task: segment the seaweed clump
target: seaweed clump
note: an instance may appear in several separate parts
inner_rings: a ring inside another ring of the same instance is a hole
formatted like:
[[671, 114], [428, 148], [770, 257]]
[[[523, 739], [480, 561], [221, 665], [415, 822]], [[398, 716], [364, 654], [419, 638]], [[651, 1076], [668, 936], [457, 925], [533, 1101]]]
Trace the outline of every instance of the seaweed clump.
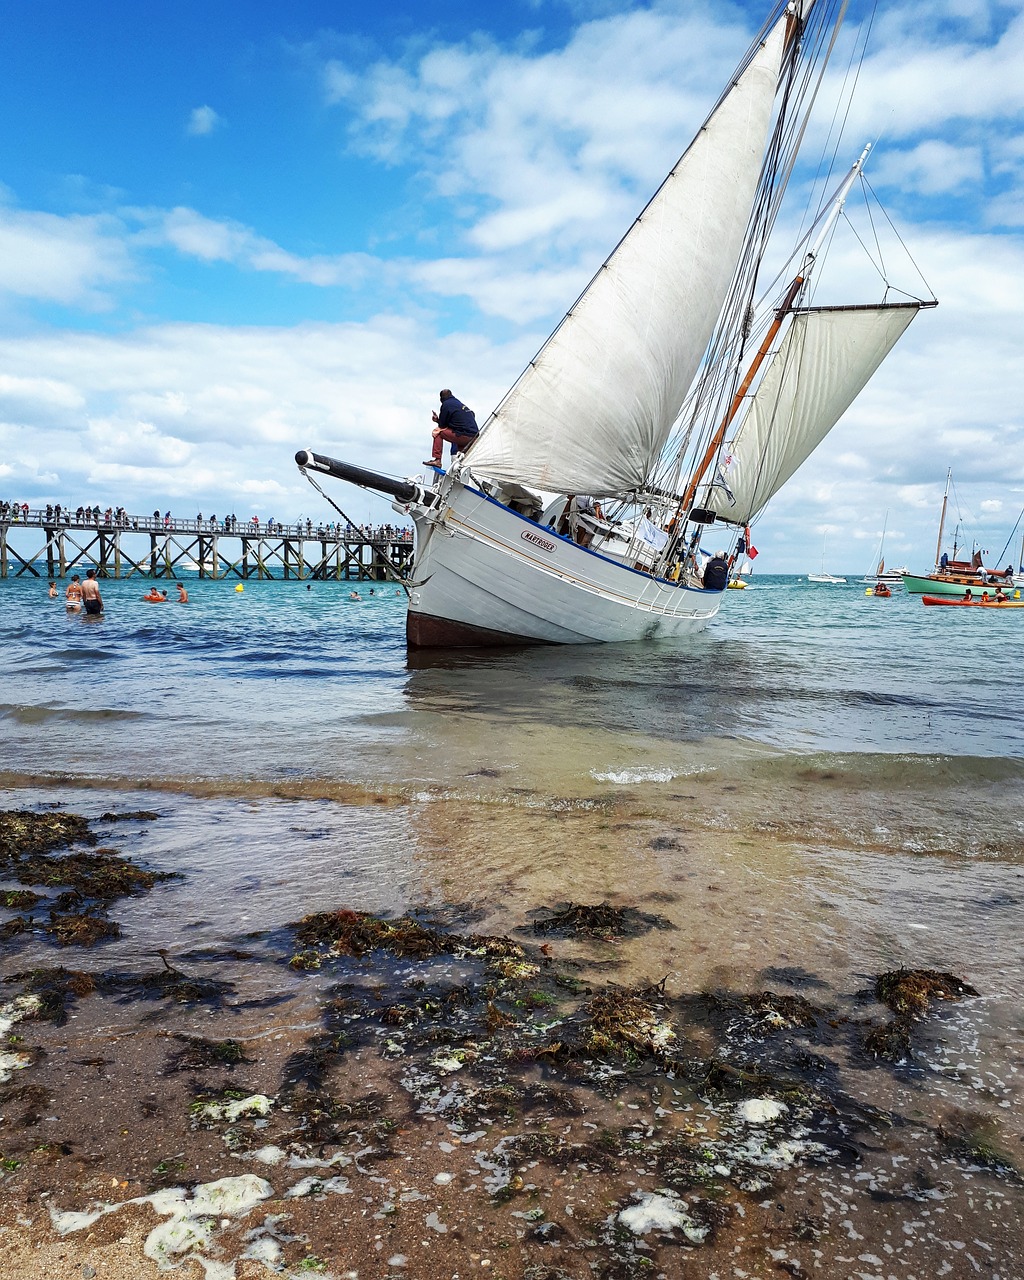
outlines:
[[924, 969], [901, 969], [877, 975], [875, 983], [876, 998], [899, 1015], [918, 1015], [927, 1012], [930, 1000], [935, 999], [957, 1001], [967, 997], [978, 997], [979, 991], [951, 973]]
[[214, 1067], [224, 1067], [230, 1070], [240, 1064], [250, 1065], [254, 1060], [245, 1056], [244, 1048], [238, 1041], [231, 1039], [215, 1041], [197, 1037], [179, 1035], [174, 1038], [184, 1046], [170, 1057], [166, 1070], [167, 1075], [178, 1072], [202, 1070]]
[[602, 1059], [613, 1057], [633, 1062], [645, 1057], [664, 1058], [676, 1038], [675, 1031], [665, 1017], [664, 988], [660, 985], [623, 990], [613, 989], [594, 998], [586, 1008], [587, 1021], [581, 1039], [581, 1046], [586, 1053]]
[[54, 812], [40, 813], [18, 810], [0, 811], [0, 867], [19, 857], [35, 854], [46, 854], [73, 844], [95, 845], [98, 839], [90, 832], [88, 820], [80, 815]]
[[655, 928], [672, 927], [663, 918], [646, 914], [634, 908], [614, 906], [605, 901], [595, 905], [587, 905], [568, 902], [535, 919], [532, 926], [534, 932], [544, 934], [552, 933], [609, 940], [621, 937], [638, 936]]
[[374, 950], [384, 950], [398, 958], [426, 959], [446, 954], [462, 957], [472, 954], [494, 960], [523, 961], [525, 954], [522, 947], [509, 939], [489, 936], [448, 934], [420, 923], [408, 916], [387, 919], [365, 912], [342, 909], [337, 911], [311, 914], [294, 925], [296, 940], [307, 949], [294, 955], [290, 962], [293, 967], [301, 969], [317, 968], [327, 959], [343, 956], [360, 957]]
[[59, 967], [53, 967], [12, 974], [3, 979], [5, 984], [22, 983], [22, 994], [34, 996], [37, 1001], [33, 1019], [47, 1021], [59, 1026], [64, 1025], [68, 1019], [68, 1008], [79, 998], [90, 995], [97, 989], [97, 980], [94, 975], [84, 971]]
[[59, 946], [91, 946], [104, 939], [120, 936], [120, 927], [106, 917], [110, 905], [119, 898], [142, 894], [161, 881], [180, 878], [177, 873], [150, 871], [138, 866], [110, 848], [61, 852], [73, 845], [95, 846], [97, 842], [86, 818], [70, 813], [33, 813], [26, 811], [0, 811], [0, 874], [27, 888], [5, 891], [0, 901], [7, 909], [22, 912], [0, 925], [0, 942], [28, 934], [44, 934]]
[[914, 1058], [910, 1033], [914, 1020], [927, 1013], [931, 999], [957, 1000], [980, 995], [977, 990], [956, 976], [947, 972], [922, 969], [901, 969], [876, 976], [874, 994], [877, 1000], [898, 1015], [888, 1023], [872, 1028], [865, 1038], [865, 1049], [875, 1057], [895, 1063], [905, 1063]]

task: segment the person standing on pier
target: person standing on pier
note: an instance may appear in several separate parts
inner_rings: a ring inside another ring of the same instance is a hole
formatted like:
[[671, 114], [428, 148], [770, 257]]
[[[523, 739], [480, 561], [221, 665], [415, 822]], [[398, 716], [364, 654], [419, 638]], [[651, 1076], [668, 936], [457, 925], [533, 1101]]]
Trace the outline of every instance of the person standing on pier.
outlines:
[[91, 568], [87, 571], [86, 579], [81, 588], [84, 610], [87, 615], [97, 616], [103, 614], [103, 604], [95, 569]]

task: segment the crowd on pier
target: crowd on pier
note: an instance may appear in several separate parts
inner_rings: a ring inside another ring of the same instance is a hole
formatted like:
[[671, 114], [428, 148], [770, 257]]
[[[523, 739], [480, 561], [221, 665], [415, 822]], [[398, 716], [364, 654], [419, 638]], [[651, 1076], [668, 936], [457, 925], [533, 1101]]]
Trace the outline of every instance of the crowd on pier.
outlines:
[[201, 511], [193, 518], [172, 517], [170, 510], [162, 513], [157, 509], [148, 517], [130, 516], [124, 507], [79, 506], [74, 509], [58, 503], [32, 509], [28, 503], [0, 501], [0, 521], [57, 527], [79, 527], [146, 532], [227, 534], [253, 536], [261, 535], [300, 538], [316, 537], [354, 541], [393, 542], [413, 542], [412, 528], [388, 524], [325, 522], [300, 517], [297, 521], [285, 522], [253, 515], [240, 521], [234, 513], [220, 518], [215, 513], [205, 517]]

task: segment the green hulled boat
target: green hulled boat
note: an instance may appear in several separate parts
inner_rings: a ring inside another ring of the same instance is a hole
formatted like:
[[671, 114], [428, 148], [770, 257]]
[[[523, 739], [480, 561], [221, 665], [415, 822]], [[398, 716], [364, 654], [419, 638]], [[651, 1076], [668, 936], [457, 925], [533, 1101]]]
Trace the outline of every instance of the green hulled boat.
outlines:
[[954, 535], [952, 558], [942, 552], [942, 543], [951, 477], [951, 469], [947, 474], [946, 486], [942, 502], [937, 543], [935, 568], [930, 574], [916, 575], [905, 572], [901, 575], [904, 588], [909, 594], [928, 594], [938, 596], [963, 596], [968, 587], [976, 598], [984, 591], [994, 592], [996, 586], [1000, 587], [1009, 595], [1020, 585], [1014, 578], [1011, 565], [1004, 571], [986, 569], [981, 562], [981, 553], [976, 551], [971, 560], [957, 560], [958, 547], [956, 535]]

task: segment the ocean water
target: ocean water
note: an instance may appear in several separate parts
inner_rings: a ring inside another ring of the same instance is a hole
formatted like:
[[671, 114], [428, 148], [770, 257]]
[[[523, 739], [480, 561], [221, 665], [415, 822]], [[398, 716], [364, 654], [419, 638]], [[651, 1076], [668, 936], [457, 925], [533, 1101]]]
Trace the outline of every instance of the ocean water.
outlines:
[[[157, 820], [101, 828], [101, 838], [147, 866], [181, 876], [115, 908], [122, 935], [70, 959], [42, 938], [20, 936], [17, 952], [0, 958], [7, 971], [57, 963], [136, 970], [159, 955], [235, 985], [234, 1031], [260, 1045], [315, 1027], [320, 979], [281, 964], [286, 925], [312, 912], [345, 907], [396, 915], [420, 907], [485, 934], [516, 933], [537, 909], [568, 901], [641, 907], [672, 926], [603, 950], [567, 939], [558, 950], [594, 982], [665, 983], [674, 994], [796, 987], [856, 1024], [871, 976], [906, 965], [955, 972], [981, 992], [978, 999], [935, 1012], [915, 1035], [915, 1061], [893, 1073], [861, 1062], [834, 1064], [845, 1095], [908, 1119], [863, 1157], [867, 1189], [854, 1190], [842, 1170], [813, 1175], [837, 1222], [855, 1221], [872, 1257], [920, 1217], [917, 1191], [904, 1208], [869, 1192], [915, 1156], [919, 1135], [982, 1130], [1004, 1151], [1019, 1152], [1024, 1076], [1020, 1051], [1024, 996], [1019, 947], [1024, 889], [1024, 691], [1017, 671], [1024, 613], [930, 609], [900, 592], [878, 601], [854, 581], [843, 587], [761, 575], [744, 592], [730, 592], [709, 630], [688, 642], [406, 655], [403, 598], [395, 588], [335, 583], [189, 581], [189, 605], [143, 603], [139, 582], [105, 582], [102, 620], [69, 615], [41, 581], [0, 582], [0, 808], [65, 807], [98, 821], [106, 811], [152, 810]], [[929, 1236], [939, 1256], [956, 1258], [956, 1235], [990, 1236], [970, 1180], [942, 1164], [937, 1175], [960, 1216]], [[110, 1007], [83, 1008], [76, 1034], [86, 1060], [115, 1033]], [[997, 1195], [1001, 1223], [1018, 1220], [1020, 1193], [1004, 1186]], [[1012, 1243], [991, 1275], [1020, 1274]], [[939, 1274], [920, 1262], [893, 1275]]]
[[[231, 582], [189, 581], [189, 605], [143, 603], [143, 586], [133, 580], [105, 582], [106, 615], [98, 621], [67, 613], [38, 580], [9, 579], [0, 584], [0, 731], [5, 768], [89, 777], [230, 778], [258, 783], [291, 778], [407, 782], [408, 750], [425, 734], [453, 732], [446, 753], [485, 724], [496, 730], [487, 750], [499, 750], [508, 731], [530, 725], [559, 733], [595, 734], [615, 742], [619, 772], [630, 773], [632, 753], [666, 752], [665, 769], [716, 744], [730, 755], [849, 753], [879, 756], [888, 769], [910, 769], [940, 758], [959, 762], [981, 781], [1015, 771], [1024, 755], [1024, 697], [1017, 660], [1024, 614], [928, 609], [898, 590], [889, 601], [866, 596], [864, 585], [831, 586], [794, 578], [762, 577], [743, 592], [729, 592], [719, 616], [703, 635], [684, 642], [406, 656], [403, 639], [404, 597], [390, 585], [360, 588], [361, 601], [351, 601], [348, 583], [249, 582], [239, 594]], [[559, 782], [571, 784], [581, 765], [571, 750], [561, 763], [545, 761]], [[423, 778], [435, 778], [429, 757], [423, 758]]]

